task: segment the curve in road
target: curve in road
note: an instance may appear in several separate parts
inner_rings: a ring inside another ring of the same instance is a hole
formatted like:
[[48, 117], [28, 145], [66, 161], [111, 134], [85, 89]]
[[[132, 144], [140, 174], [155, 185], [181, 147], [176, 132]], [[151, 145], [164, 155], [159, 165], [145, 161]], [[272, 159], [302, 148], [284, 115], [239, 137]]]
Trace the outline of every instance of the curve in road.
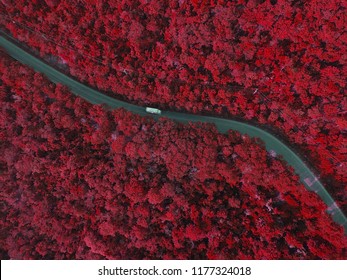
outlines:
[[[267, 151], [274, 151], [277, 155], [281, 155], [288, 164], [293, 167], [295, 171], [299, 176], [301, 181], [308, 190], [316, 192], [328, 207], [328, 213], [332, 215], [333, 220], [343, 226], [347, 235], [347, 218], [324, 187], [318, 178], [313, 173], [299, 156], [294, 153], [291, 149], [270, 133], [252, 125], [238, 121], [213, 117], [203, 116], [181, 113], [166, 111], [162, 111], [161, 115], [150, 115], [156, 119], [160, 117], [166, 117], [182, 123], [197, 122], [213, 123], [221, 133], [225, 133], [231, 129], [250, 136], [260, 138], [265, 144]], [[112, 98], [85, 85], [73, 79], [58, 71], [41, 60], [30, 54], [6, 38], [8, 36], [1, 32], [0, 37], [0, 46], [10, 55], [15, 59], [46, 75], [51, 81], [65, 85], [75, 94], [94, 104], [106, 104], [112, 108], [123, 108], [137, 114], [144, 116], [149, 116], [145, 108]]]

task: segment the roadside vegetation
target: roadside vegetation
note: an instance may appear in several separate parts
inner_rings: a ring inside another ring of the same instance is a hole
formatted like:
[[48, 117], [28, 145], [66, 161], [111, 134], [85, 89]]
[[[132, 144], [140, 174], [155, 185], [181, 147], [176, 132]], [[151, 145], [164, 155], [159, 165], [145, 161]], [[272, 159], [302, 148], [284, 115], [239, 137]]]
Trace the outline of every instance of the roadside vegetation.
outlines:
[[114, 92], [128, 100], [145, 106], [241, 118], [269, 126], [298, 149], [315, 168], [328, 189], [340, 206], [347, 214], [347, 175], [345, 138], [347, 125], [346, 118], [346, 40], [346, 2], [338, 0], [330, 1], [294, 1], [274, 0], [226, 1], [222, 0], [168, 1], [131, 0], [117, 1], [14, 1], [2, 0], [0, 4], [0, 26], [20, 41], [36, 51], [43, 57], [81, 81], [110, 93]]
[[342, 227], [334, 223], [326, 211], [326, 206], [314, 192], [307, 191], [290, 168], [274, 154], [267, 152], [261, 142], [231, 131], [227, 134], [219, 134], [214, 126], [204, 124], [184, 125], [165, 119], [157, 121], [132, 114], [124, 110], [109, 111], [100, 106], [92, 105], [70, 93], [67, 88], [51, 83], [46, 78], [0, 52], [0, 177], [0, 257], [16, 259], [345, 259], [347, 240]]

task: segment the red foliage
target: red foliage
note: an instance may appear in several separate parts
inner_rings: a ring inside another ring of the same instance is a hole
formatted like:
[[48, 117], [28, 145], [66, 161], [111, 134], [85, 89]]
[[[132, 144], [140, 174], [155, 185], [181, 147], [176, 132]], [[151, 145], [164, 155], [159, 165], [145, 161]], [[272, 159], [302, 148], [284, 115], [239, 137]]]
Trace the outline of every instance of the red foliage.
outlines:
[[346, 257], [347, 240], [342, 227], [335, 224], [327, 213], [324, 203], [313, 192], [308, 192], [283, 162], [267, 153], [262, 145], [257, 141], [230, 131], [227, 135], [219, 134], [213, 126], [204, 124], [183, 125], [164, 119], [157, 122], [149, 118], [143, 118], [122, 110], [108, 111], [99, 106], [94, 106], [74, 96], [64, 87], [50, 83], [43, 76], [12, 60], [1, 51], [0, 56], [0, 134], [2, 140], [0, 144], [0, 176], [1, 218], [0, 253], [2, 258], [27, 259], [265, 259], [342, 259]]
[[345, 59], [347, 35], [343, 31], [347, 23], [345, 14], [346, 2], [341, 0], [325, 1], [270, 1], [266, 0], [234, 1], [201, 0], [189, 1], [146, 1], [140, 0], [106, 1], [37, 1], [0, 1], [0, 25], [51, 63], [81, 80], [107, 92], [113, 92], [132, 101], [194, 112], [206, 112], [228, 116], [237, 116], [273, 127], [301, 150], [321, 173], [321, 177], [339, 202], [347, 210], [346, 184], [347, 186], [346, 158], [342, 140], [345, 134], [347, 101], [344, 95], [346, 88], [346, 63]]

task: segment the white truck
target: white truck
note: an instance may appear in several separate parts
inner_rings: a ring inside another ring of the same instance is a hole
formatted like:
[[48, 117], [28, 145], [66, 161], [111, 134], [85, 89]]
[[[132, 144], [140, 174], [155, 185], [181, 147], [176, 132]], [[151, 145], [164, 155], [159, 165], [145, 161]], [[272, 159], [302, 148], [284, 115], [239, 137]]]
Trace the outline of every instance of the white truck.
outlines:
[[161, 110], [160, 110], [156, 108], [146, 107], [146, 112], [148, 113], [160, 115], [161, 114]]

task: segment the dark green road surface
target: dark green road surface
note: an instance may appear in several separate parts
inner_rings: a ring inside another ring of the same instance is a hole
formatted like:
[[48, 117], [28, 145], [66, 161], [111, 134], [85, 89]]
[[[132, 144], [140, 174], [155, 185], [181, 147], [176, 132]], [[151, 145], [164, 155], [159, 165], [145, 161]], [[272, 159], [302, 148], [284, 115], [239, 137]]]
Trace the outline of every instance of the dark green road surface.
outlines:
[[[336, 222], [342, 225], [347, 235], [347, 219], [340, 209], [337, 207], [335, 202], [319, 180], [302, 160], [287, 146], [277, 138], [271, 134], [257, 127], [242, 122], [214, 117], [201, 116], [167, 111], [162, 111], [161, 116], [169, 118], [182, 123], [193, 122], [214, 123], [220, 132], [225, 133], [231, 129], [250, 136], [259, 138], [265, 143], [267, 151], [273, 151], [278, 155], [282, 155], [285, 161], [294, 168], [295, 172], [299, 175], [301, 182], [305, 185], [308, 190], [315, 191], [328, 206], [328, 211]], [[124, 108], [134, 113], [144, 116], [149, 116], [150, 114], [146, 113], [145, 108], [114, 99], [84, 85], [58, 71], [44, 62], [36, 58], [5, 38], [1, 33], [0, 35], [0, 46], [5, 49], [7, 53], [17, 60], [44, 74], [55, 83], [60, 83], [69, 87], [72, 92], [81, 97], [94, 104], [106, 104], [112, 108]], [[158, 120], [158, 115], [150, 115]]]

